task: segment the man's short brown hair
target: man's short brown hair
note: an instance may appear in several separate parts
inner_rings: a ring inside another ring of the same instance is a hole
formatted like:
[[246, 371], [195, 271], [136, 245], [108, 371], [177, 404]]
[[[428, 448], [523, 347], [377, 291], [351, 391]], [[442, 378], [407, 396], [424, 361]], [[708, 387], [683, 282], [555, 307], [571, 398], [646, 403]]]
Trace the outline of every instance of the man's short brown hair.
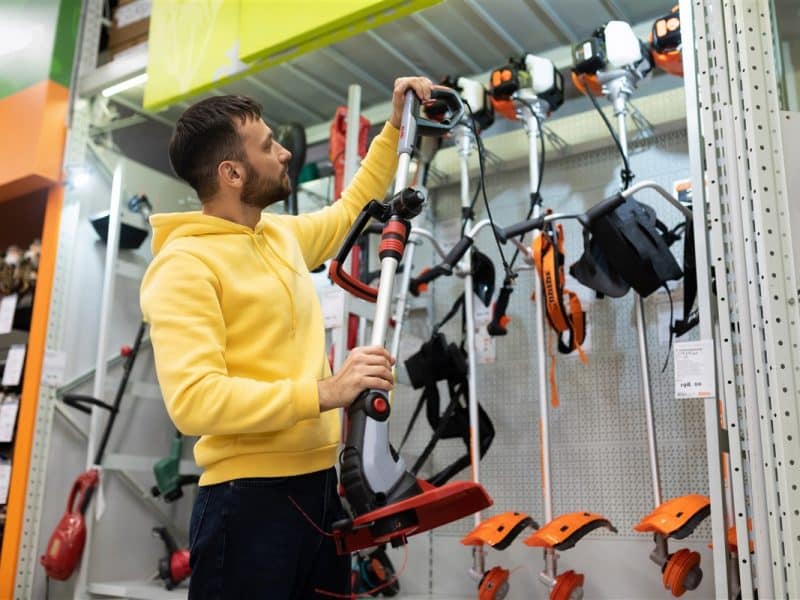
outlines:
[[247, 96], [227, 95], [207, 98], [189, 107], [178, 120], [169, 144], [169, 156], [172, 167], [176, 174], [194, 188], [202, 201], [218, 191], [217, 167], [223, 160], [244, 160], [244, 152], [241, 140], [236, 127], [249, 119], [258, 120], [262, 115], [262, 105]]

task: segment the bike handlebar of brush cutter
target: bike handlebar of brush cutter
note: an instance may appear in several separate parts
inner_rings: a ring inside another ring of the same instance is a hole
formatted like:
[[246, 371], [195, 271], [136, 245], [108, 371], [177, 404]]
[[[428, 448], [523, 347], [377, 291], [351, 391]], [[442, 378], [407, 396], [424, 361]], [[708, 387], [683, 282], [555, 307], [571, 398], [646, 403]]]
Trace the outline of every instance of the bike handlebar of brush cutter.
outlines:
[[[398, 216], [403, 219], [410, 219], [420, 213], [425, 199], [421, 191], [410, 188], [405, 188], [397, 193], [388, 201], [381, 203], [375, 200], [370, 201], [362, 210], [349, 232], [342, 246], [330, 266], [329, 274], [332, 281], [353, 295], [369, 302], [376, 302], [379, 291], [346, 272], [344, 265], [347, 257], [367, 224], [368, 220], [372, 218], [385, 223], [393, 216]], [[381, 247], [400, 244], [404, 245], [407, 239], [398, 240], [399, 232], [392, 231], [388, 224], [382, 231], [381, 242]]]

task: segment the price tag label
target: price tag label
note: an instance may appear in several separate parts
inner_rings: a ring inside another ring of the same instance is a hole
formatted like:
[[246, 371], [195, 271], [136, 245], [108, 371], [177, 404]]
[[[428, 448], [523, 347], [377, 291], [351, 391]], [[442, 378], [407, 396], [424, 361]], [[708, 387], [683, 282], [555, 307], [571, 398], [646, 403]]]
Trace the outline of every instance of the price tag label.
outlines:
[[0, 405], [0, 442], [7, 443], [13, 441], [15, 427], [19, 405], [18, 397], [12, 396], [7, 396], [5, 400]]
[[11, 476], [11, 461], [4, 461], [0, 460], [0, 505], [4, 505], [7, 503], [10, 484]]
[[0, 300], [0, 334], [6, 334], [12, 331], [14, 316], [18, 298], [18, 294], [13, 294], [2, 297]]
[[680, 399], [687, 398], [703, 398], [715, 396], [715, 374], [713, 344], [711, 340], [702, 340], [690, 342], [678, 342], [673, 345], [674, 352], [675, 376], [675, 397]]
[[0, 385], [7, 386], [18, 386], [21, 380], [24, 361], [26, 348], [24, 344], [13, 345], [9, 348], [2, 380]]
[[478, 364], [491, 364], [496, 362], [496, 345], [495, 338], [488, 333], [485, 327], [476, 331], [474, 340], [476, 355], [476, 360]]
[[477, 295], [473, 294], [473, 305], [474, 323], [476, 328], [482, 328], [490, 323], [492, 315], [491, 303], [489, 307], [484, 305]]

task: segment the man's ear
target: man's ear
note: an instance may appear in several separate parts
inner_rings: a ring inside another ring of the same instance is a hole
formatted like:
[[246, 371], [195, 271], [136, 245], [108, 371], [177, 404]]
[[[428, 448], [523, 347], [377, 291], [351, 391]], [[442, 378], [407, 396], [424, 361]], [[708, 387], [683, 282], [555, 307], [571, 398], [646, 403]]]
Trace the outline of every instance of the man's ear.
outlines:
[[244, 170], [241, 164], [236, 161], [227, 160], [220, 162], [217, 169], [219, 178], [221, 184], [226, 186], [239, 188], [244, 184], [243, 176]]

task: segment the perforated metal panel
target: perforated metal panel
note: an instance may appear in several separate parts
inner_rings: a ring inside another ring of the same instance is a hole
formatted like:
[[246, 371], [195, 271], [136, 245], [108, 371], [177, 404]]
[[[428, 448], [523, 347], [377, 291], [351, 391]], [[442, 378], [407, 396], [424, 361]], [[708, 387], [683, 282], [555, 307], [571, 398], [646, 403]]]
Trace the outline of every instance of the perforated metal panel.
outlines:
[[[570, 279], [568, 286], [580, 294], [587, 310], [590, 335], [588, 366], [580, 363], [575, 356], [559, 356], [556, 362], [561, 406], [550, 413], [554, 514], [587, 509], [604, 514], [619, 528], [621, 537], [639, 537], [631, 528], [653, 508], [647, 453], [644, 407], [640, 395], [632, 297], [596, 300], [591, 292]], [[481, 464], [481, 480], [496, 503], [489, 513], [521, 509], [541, 521], [540, 460], [535, 367], [536, 353], [532, 316], [533, 272], [521, 273], [507, 311], [512, 319], [507, 337], [496, 338], [497, 363], [478, 366], [479, 399], [495, 423], [496, 438]], [[654, 405], [664, 499], [689, 493], [706, 493], [707, 485], [703, 409], [699, 402], [674, 400], [671, 363], [663, 374], [660, 370], [668, 354], [668, 344], [659, 342], [657, 312], [667, 300], [664, 293], [655, 293], [646, 303]], [[553, 151], [547, 162], [542, 189], [545, 205], [561, 212], [582, 211], [618, 188], [619, 155], [606, 148], [561, 160]], [[685, 133], [678, 132], [659, 136], [655, 144], [632, 154], [631, 165], [639, 180], [651, 179], [667, 188], [688, 174]], [[528, 174], [526, 168], [488, 175], [487, 183], [493, 216], [498, 223], [506, 225], [523, 219], [528, 205]], [[437, 189], [432, 199], [439, 224], [458, 215], [458, 187]], [[442, 317], [464, 285], [456, 278], [437, 281], [434, 288], [436, 318]], [[440, 442], [433, 456], [434, 471], [455, 459], [464, 450], [459, 441]], [[417, 397], [402, 389], [396, 395], [393, 427], [402, 431], [407, 414]], [[565, 224], [567, 264], [579, 259], [583, 238], [576, 224]], [[496, 290], [502, 282], [502, 269], [496, 245], [486, 229], [477, 239], [477, 247], [492, 258], [496, 266]], [[667, 225], [678, 223], [679, 214], [654, 193], [643, 193], [639, 199], [652, 204]], [[472, 527], [472, 520], [467, 519], [436, 531], [435, 536], [460, 536]], [[430, 432], [425, 423], [414, 434], [408, 450], [419, 450]], [[444, 328], [449, 341], [460, 341], [460, 318]], [[699, 540], [710, 536], [704, 525], [695, 534]], [[486, 217], [484, 205], [478, 202], [478, 219]], [[682, 256], [682, 246], [675, 246], [676, 256]], [[531, 550], [532, 561], [539, 557]], [[469, 478], [467, 470], [459, 478]]]

